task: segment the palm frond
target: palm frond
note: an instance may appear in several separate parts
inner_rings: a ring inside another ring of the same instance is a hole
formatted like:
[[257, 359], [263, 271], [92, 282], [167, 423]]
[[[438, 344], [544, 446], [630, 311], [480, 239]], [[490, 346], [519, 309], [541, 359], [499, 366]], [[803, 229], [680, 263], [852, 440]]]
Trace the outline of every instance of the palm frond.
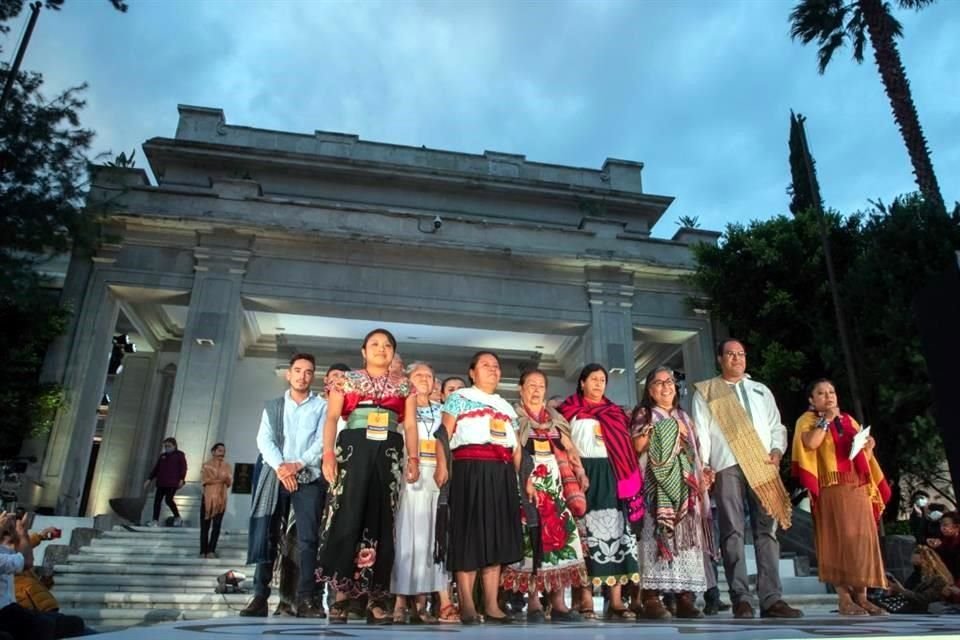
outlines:
[[790, 13], [791, 35], [792, 39], [799, 40], [804, 44], [808, 44], [816, 40], [821, 43], [825, 42], [833, 31], [843, 28], [847, 8], [843, 0], [801, 0]]
[[[801, 0], [790, 13], [791, 37], [807, 44], [816, 41], [818, 45], [818, 67], [821, 74], [825, 72], [835, 52], [845, 44], [845, 40], [849, 37], [855, 42], [864, 37], [861, 31], [865, 28], [862, 19], [850, 18], [857, 6], [856, 0], [849, 3], [844, 0]], [[852, 23], [860, 26], [856, 31], [849, 28]]]
[[897, 0], [897, 4], [900, 8], [907, 9], [920, 10], [936, 2], [936, 0]]
[[892, 8], [889, 2], [883, 3], [884, 13], [885, 29], [889, 30], [894, 38], [902, 37], [902, 25], [893, 15]]
[[867, 31], [865, 22], [864, 22], [862, 9], [858, 5], [846, 27], [847, 33], [851, 34], [853, 41], [853, 57], [858, 63], [862, 63], [864, 58], [864, 50], [867, 40]]

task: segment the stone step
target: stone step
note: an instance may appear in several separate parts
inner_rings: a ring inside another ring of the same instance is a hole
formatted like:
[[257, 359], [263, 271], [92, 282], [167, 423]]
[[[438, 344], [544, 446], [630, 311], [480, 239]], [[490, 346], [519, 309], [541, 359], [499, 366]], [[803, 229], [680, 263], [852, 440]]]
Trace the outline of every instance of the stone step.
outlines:
[[[59, 598], [59, 590], [63, 588], [74, 590], [85, 588], [104, 591], [111, 590], [152, 590], [174, 592], [212, 592], [217, 585], [216, 576], [187, 577], [179, 576], [142, 574], [138, 575], [77, 574], [59, 574], [55, 576], [55, 586], [54, 593]], [[245, 587], [252, 589], [252, 572], [244, 574], [249, 578], [243, 583]]]
[[198, 546], [193, 548], [159, 548], [153, 549], [146, 547], [83, 547], [74, 555], [83, 556], [94, 556], [107, 559], [111, 558], [125, 560], [148, 560], [152, 563], [162, 563], [170, 559], [179, 558], [199, 561], [208, 560], [221, 560], [228, 559], [234, 562], [238, 560], [244, 561], [246, 557], [246, 550], [234, 549], [217, 549], [217, 559], [199, 558]]
[[[126, 535], [111, 535], [110, 531], [100, 537], [93, 540], [92, 544], [99, 545], [150, 546], [159, 545], [183, 545], [194, 539], [199, 544], [200, 535], [193, 536], [165, 535], [142, 535], [138, 534]], [[245, 548], [249, 539], [245, 536], [227, 536], [221, 535], [218, 541], [218, 546], [240, 547]]]
[[101, 627], [124, 628], [145, 624], [155, 624], [183, 620], [201, 620], [237, 616], [240, 611], [220, 611], [205, 609], [186, 610], [174, 608], [155, 609], [146, 607], [128, 608], [111, 608], [79, 607], [61, 609], [61, 613], [80, 616], [88, 626], [99, 630]]
[[[100, 591], [86, 591], [58, 590], [57, 597], [62, 608], [148, 608], [193, 610], [204, 609], [212, 611], [232, 611], [244, 608], [252, 596], [248, 594], [184, 593]], [[277, 600], [275, 596], [270, 603], [275, 606]]]
[[[182, 577], [186, 571], [180, 566], [167, 566], [144, 563], [98, 563], [83, 562], [79, 563], [55, 565], [55, 576], [80, 575], [130, 575], [165, 576]], [[206, 576], [215, 577], [220, 575], [227, 569], [222, 566], [210, 564], [214, 561], [202, 561], [198, 559], [200, 563], [190, 569], [189, 574], [195, 577]], [[230, 568], [252, 576], [254, 566], [239, 566]]]
[[[200, 533], [199, 528], [189, 528], [185, 527], [173, 528], [130, 527], [132, 528], [115, 528], [102, 532], [102, 538], [116, 538], [140, 540], [155, 539], [180, 539], [184, 537], [195, 536], [199, 539]], [[229, 531], [221, 530], [221, 540], [248, 540], [248, 535], [246, 531]]]
[[[199, 550], [200, 540], [198, 536], [197, 538], [175, 539], [167, 540], [167, 539], [148, 541], [134, 541], [130, 539], [95, 539], [84, 548], [103, 550], [119, 549], [138, 550]], [[247, 548], [247, 542], [229, 541], [221, 539], [218, 543], [216, 548], [218, 553], [222, 550], [226, 551], [245, 552]]]
[[244, 566], [245, 556], [238, 556], [233, 558], [203, 559], [198, 557], [163, 555], [154, 556], [149, 554], [139, 553], [120, 555], [97, 554], [88, 552], [68, 555], [68, 561], [72, 564], [128, 564], [133, 563], [188, 567], [198, 566], [198, 565], [228, 568], [239, 568]]

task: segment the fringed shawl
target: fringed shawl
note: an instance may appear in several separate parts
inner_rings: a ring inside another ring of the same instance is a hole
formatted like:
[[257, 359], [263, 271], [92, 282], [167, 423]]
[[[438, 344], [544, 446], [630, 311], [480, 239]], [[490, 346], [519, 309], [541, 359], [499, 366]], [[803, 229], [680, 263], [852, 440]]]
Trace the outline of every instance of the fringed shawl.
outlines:
[[721, 376], [695, 384], [698, 392], [703, 396], [720, 431], [729, 446], [749, 485], [756, 495], [765, 512], [776, 520], [782, 529], [791, 527], [792, 507], [790, 498], [782, 481], [778, 467], [769, 463], [768, 447], [761, 442], [750, 418], [729, 384]]
[[[656, 525], [655, 534], [659, 557], [668, 562], [680, 551], [698, 546], [702, 537], [703, 548], [713, 554], [714, 545], [709, 515], [709, 497], [702, 489], [702, 463], [699, 453], [699, 445], [692, 421], [682, 409], [667, 412], [655, 407], [649, 417], [640, 413], [634, 425], [634, 437], [648, 435], [650, 439], [647, 454], [646, 492], [648, 508], [652, 509]], [[681, 435], [681, 422], [687, 429], [686, 439]]]
[[819, 415], [813, 411], [808, 411], [799, 418], [796, 424], [792, 454], [792, 474], [804, 488], [809, 491], [812, 506], [817, 502], [821, 488], [841, 484], [867, 485], [875, 519], [879, 519], [892, 492], [874, 456], [867, 456], [866, 451], [860, 451], [853, 460], [849, 459], [854, 435], [861, 430], [860, 425], [848, 414], [842, 413], [831, 422], [821, 445], [815, 450], [808, 449], [803, 443], [802, 435], [818, 427]]
[[582, 395], [574, 394], [567, 398], [557, 409], [569, 421], [576, 419], [593, 419], [599, 422], [608, 458], [617, 481], [617, 495], [625, 507], [628, 519], [632, 526], [639, 527], [645, 512], [643, 492], [643, 480], [629, 430], [629, 419], [623, 409], [605, 397], [600, 404], [588, 403]]

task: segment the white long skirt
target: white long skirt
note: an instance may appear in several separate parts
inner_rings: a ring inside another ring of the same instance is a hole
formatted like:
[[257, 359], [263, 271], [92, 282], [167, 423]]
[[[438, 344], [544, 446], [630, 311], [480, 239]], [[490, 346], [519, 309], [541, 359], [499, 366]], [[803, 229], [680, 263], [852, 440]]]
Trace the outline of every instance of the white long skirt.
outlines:
[[404, 483], [401, 490], [395, 523], [395, 557], [391, 580], [391, 590], [394, 594], [408, 596], [430, 593], [446, 589], [451, 581], [443, 566], [434, 563], [435, 525], [439, 490], [433, 478], [434, 467], [423, 463], [419, 480], [412, 484]]

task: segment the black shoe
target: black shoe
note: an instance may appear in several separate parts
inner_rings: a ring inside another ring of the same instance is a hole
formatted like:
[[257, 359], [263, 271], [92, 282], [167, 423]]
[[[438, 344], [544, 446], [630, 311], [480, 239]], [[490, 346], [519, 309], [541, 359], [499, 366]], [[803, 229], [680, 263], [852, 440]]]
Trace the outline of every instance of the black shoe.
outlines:
[[551, 612], [551, 623], [583, 622], [583, 618], [580, 613], [572, 609], [565, 611], [558, 611], [554, 608]]
[[319, 606], [311, 600], [306, 599], [302, 599], [297, 603], [296, 617], [301, 618], [309, 618], [322, 619], [328, 617], [322, 606]]
[[296, 617], [296, 612], [293, 606], [286, 602], [281, 601], [278, 604], [272, 615], [276, 617]]
[[705, 616], [709, 616], [718, 615], [720, 610], [719, 603], [712, 601], [706, 602], [704, 607], [702, 610]]
[[488, 615], [484, 617], [484, 624], [490, 624], [505, 625], [514, 624], [515, 620], [509, 615], [505, 615], [501, 617], [490, 616]]
[[535, 609], [527, 612], [526, 617], [526, 622], [529, 624], [544, 624], [546, 620], [544, 612], [542, 609]]
[[239, 612], [239, 615], [245, 617], [268, 617], [268, 604], [267, 597], [257, 595], [248, 603], [246, 607]]

